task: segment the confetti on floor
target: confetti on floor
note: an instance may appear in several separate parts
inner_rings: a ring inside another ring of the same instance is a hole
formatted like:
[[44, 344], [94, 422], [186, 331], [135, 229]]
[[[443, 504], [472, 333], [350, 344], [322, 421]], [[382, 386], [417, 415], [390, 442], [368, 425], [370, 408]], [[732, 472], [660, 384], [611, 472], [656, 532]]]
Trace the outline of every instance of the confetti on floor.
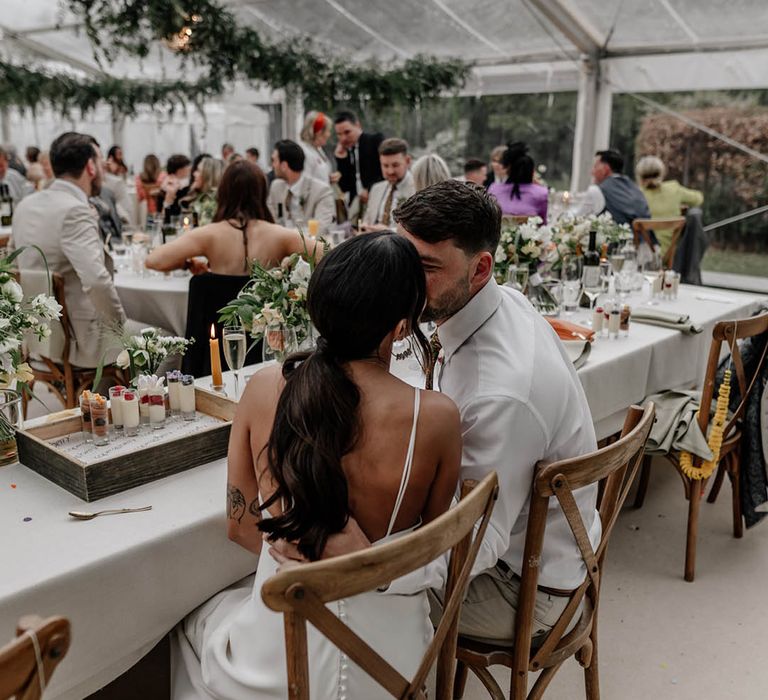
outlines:
[[32, 517], [26, 516], [28, 517], [24, 517], [23, 520], [24, 522], [28, 522], [32, 520]]
[[17, 488], [17, 484], [13, 483], [11, 485], [10, 483], [10, 487], [13, 489], [16, 489]]

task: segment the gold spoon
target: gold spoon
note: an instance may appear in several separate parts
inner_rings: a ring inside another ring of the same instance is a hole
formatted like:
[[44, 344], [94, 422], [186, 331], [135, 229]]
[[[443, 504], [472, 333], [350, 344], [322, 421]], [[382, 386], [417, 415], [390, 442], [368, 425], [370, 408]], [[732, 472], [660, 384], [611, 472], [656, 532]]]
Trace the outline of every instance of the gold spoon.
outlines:
[[110, 509], [92, 513], [90, 512], [72, 511], [68, 512], [71, 517], [81, 520], [90, 520], [100, 515], [109, 514], [114, 514], [138, 512], [152, 510], [152, 505], [144, 507], [138, 508]]

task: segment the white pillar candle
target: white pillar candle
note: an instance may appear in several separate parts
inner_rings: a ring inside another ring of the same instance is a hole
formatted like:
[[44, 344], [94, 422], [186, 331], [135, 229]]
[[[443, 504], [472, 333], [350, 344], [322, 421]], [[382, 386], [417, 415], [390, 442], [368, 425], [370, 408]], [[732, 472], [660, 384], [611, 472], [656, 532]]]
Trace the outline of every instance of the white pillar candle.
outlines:
[[130, 436], [134, 436], [138, 434], [138, 428], [140, 420], [138, 395], [133, 390], [126, 390], [122, 396], [122, 415], [123, 423], [126, 435]]

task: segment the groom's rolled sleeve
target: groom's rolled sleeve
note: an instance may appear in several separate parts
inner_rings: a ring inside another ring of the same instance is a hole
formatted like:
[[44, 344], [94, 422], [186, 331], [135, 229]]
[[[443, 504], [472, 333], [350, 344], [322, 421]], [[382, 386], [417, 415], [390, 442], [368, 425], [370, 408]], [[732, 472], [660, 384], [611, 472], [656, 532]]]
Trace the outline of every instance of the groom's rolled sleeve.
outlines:
[[[499, 494], [472, 572], [473, 576], [496, 565], [508, 550], [512, 531], [529, 498], [535, 464], [543, 457], [547, 442], [547, 437], [542, 420], [523, 399], [506, 395], [491, 395], [476, 398], [461, 409], [461, 418], [463, 442], [461, 479], [481, 480], [492, 471], [496, 471], [499, 482]], [[393, 582], [387, 593], [413, 593], [426, 587], [439, 589], [444, 587], [447, 573], [447, 554], [432, 563]]]

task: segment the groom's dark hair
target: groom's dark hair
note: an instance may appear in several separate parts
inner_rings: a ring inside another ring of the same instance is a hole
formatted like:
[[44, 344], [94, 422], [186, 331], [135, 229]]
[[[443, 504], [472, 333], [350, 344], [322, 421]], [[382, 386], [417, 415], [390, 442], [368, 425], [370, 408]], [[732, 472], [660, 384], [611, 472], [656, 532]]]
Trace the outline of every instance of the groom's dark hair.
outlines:
[[430, 186], [416, 193], [399, 206], [393, 214], [395, 221], [411, 234], [429, 243], [452, 239], [455, 245], [470, 255], [483, 251], [494, 254], [499, 243], [501, 222], [501, 211], [495, 198], [487, 193], [483, 187], [469, 183], [452, 180], [445, 180]]

